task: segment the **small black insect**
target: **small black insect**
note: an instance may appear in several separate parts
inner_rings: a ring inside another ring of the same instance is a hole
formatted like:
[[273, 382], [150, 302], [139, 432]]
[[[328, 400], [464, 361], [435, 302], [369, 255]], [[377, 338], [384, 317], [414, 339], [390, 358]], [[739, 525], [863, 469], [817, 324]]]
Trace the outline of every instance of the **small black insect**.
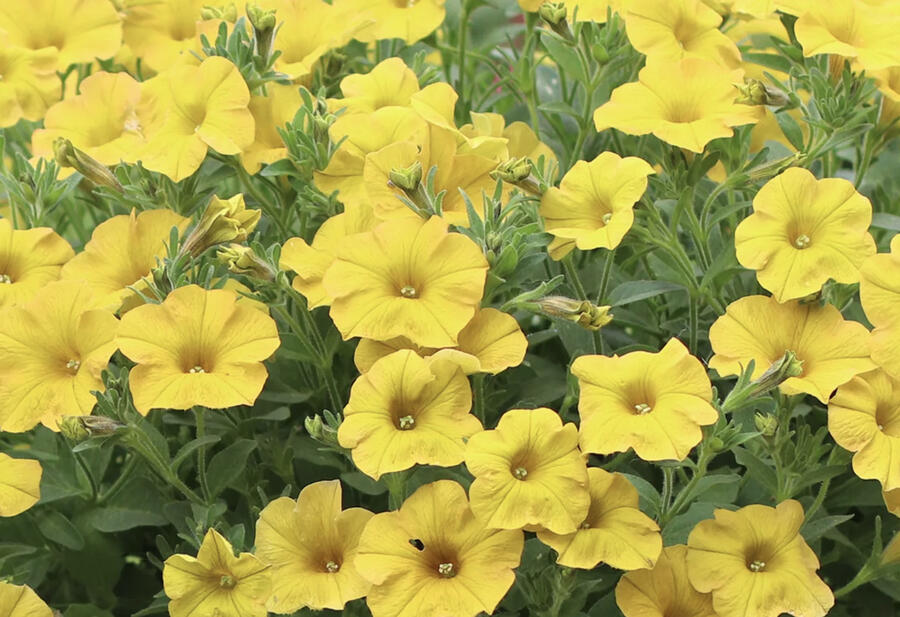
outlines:
[[424, 543], [421, 540], [417, 539], [409, 539], [409, 543], [413, 546], [419, 551], [424, 551], [425, 547]]

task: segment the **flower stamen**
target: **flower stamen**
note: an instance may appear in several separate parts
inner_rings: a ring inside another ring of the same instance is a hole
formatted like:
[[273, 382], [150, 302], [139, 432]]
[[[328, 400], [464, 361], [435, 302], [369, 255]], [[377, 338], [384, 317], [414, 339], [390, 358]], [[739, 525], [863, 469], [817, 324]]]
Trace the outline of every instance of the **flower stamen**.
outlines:
[[652, 407], [645, 403], [634, 404], [634, 408], [638, 415], [645, 415], [652, 411]]
[[328, 561], [325, 565], [326, 570], [330, 573], [335, 573], [339, 571], [340, 567], [340, 565], [333, 561]]
[[811, 245], [811, 240], [809, 236], [804, 234], [799, 235], [794, 241], [794, 246], [798, 249], [802, 250], [807, 248]]
[[237, 582], [232, 576], [228, 575], [224, 575], [220, 577], [219, 586], [225, 589], [232, 589], [236, 586]]
[[749, 569], [754, 572], [761, 572], [766, 566], [766, 562], [755, 560], [749, 564]]
[[612, 217], [612, 213], [605, 213], [601, 218], [602, 224], [607, 225], [610, 221]]
[[67, 362], [65, 366], [71, 371], [76, 372], [80, 369], [81, 364], [79, 360], [73, 359]]
[[418, 294], [417, 290], [413, 286], [406, 285], [401, 288], [400, 293], [403, 297], [408, 298], [417, 298]]
[[515, 478], [521, 481], [526, 479], [528, 472], [524, 467], [519, 466], [513, 470], [513, 474]]
[[203, 367], [199, 365], [195, 365], [195, 366], [191, 368], [188, 372], [191, 374], [197, 374], [204, 373], [206, 372], [204, 368]]
[[10, 284], [13, 282], [8, 274], [0, 274], [0, 284]]
[[399, 418], [398, 422], [400, 430], [411, 430], [415, 425], [415, 418], [411, 415], [407, 415]]
[[455, 576], [456, 572], [455, 567], [453, 563], [447, 562], [449, 563], [442, 563], [438, 565], [438, 571], [440, 575], [444, 578], [451, 578]]

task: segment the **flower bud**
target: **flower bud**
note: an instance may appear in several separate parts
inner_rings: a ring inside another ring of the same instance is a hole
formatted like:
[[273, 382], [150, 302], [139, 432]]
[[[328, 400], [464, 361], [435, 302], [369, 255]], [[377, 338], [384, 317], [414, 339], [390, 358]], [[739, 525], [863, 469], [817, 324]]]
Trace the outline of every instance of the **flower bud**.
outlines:
[[218, 6], [206, 5], [201, 8], [201, 18], [204, 20], [211, 20], [218, 19], [233, 23], [237, 20], [238, 13], [234, 3], [222, 6]]
[[415, 161], [412, 165], [406, 168], [398, 168], [392, 169], [389, 173], [389, 179], [392, 184], [397, 187], [408, 193], [416, 191], [423, 177], [423, 167], [419, 161]]
[[591, 46], [591, 54], [593, 58], [598, 64], [603, 65], [609, 62], [610, 58], [609, 52], [605, 45], [601, 43], [596, 43]]
[[587, 301], [580, 301], [562, 296], [548, 296], [536, 301], [541, 311], [547, 315], [571, 321], [589, 330], [598, 330], [612, 321], [613, 316], [609, 314], [610, 306], [599, 307]]
[[102, 416], [64, 416], [59, 423], [60, 432], [67, 438], [76, 443], [84, 441], [92, 437], [105, 436], [111, 435], [126, 425], [110, 418]]
[[749, 397], [754, 398], [760, 396], [777, 387], [787, 379], [801, 375], [803, 371], [802, 365], [803, 361], [799, 359], [793, 351], [787, 350], [780, 359], [775, 362], [757, 379], [750, 383], [751, 392]]
[[334, 427], [332, 422], [324, 421], [321, 415], [304, 418], [304, 426], [311, 437], [318, 442], [334, 447], [339, 447], [337, 436], [337, 430], [339, 423]]
[[228, 267], [229, 271], [240, 274], [244, 274], [265, 280], [274, 280], [275, 273], [271, 266], [262, 259], [250, 248], [246, 246], [238, 244], [231, 244], [226, 247], [220, 248], [216, 254], [218, 260]]
[[74, 147], [71, 141], [63, 137], [59, 137], [53, 141], [53, 149], [56, 160], [61, 167], [73, 168], [94, 184], [100, 186], [106, 186], [122, 193], [122, 187], [114, 175], [106, 166], [82, 151]]
[[224, 201], [215, 195], [209, 203], [200, 220], [189, 234], [181, 248], [182, 254], [189, 253], [195, 257], [200, 255], [208, 248], [221, 244], [235, 242], [239, 243], [245, 241], [255, 228], [261, 216], [261, 210], [246, 209], [243, 194], [238, 194], [231, 198]]
[[778, 421], [776, 416], [757, 412], [754, 417], [754, 423], [758, 431], [765, 437], [770, 437], [774, 435], [778, 427]]
[[249, 20], [254, 30], [254, 34], [257, 44], [257, 51], [259, 55], [266, 59], [270, 57], [273, 38], [277, 23], [276, 20], [276, 11], [273, 9], [262, 9], [257, 3], [248, 3], [245, 8]]
[[567, 10], [565, 3], [561, 2], [544, 2], [540, 7], [538, 12], [542, 20], [546, 22], [551, 28], [555, 32], [560, 36], [570, 41], [574, 40], [566, 18]]
[[750, 78], [746, 78], [743, 85], [738, 86], [740, 95], [735, 102], [740, 104], [751, 105], [761, 105], [781, 107], [789, 103], [789, 98], [786, 93], [776, 88], [770, 86], [759, 80]]
[[532, 163], [524, 156], [519, 158], [512, 158], [502, 163], [494, 170], [490, 173], [490, 177], [495, 180], [500, 179], [500, 180], [514, 184], [524, 181], [531, 175], [533, 167]]

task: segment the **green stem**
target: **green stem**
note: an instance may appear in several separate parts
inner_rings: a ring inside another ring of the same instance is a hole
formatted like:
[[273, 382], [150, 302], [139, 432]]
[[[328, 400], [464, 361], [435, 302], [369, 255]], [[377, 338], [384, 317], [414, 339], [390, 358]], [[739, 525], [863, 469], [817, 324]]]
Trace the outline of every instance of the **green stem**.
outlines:
[[131, 455], [125, 465], [120, 472], [119, 475], [110, 487], [104, 492], [98, 496], [97, 504], [101, 505], [107, 502], [117, 494], [130, 478], [137, 466], [138, 457]]
[[473, 392], [474, 414], [481, 422], [484, 426], [486, 421], [485, 406], [485, 374], [481, 373], [476, 373], [473, 377]]
[[[211, 501], [211, 495], [207, 479], [207, 451], [205, 445], [200, 445], [197, 449], [197, 468], [198, 478], [202, 494], [207, 502]], [[206, 408], [199, 406], [193, 407], [196, 423], [196, 439], [201, 441], [206, 435], [206, 422], [205, 424]]]
[[690, 503], [693, 498], [693, 493], [701, 479], [705, 477], [709, 463], [713, 456], [701, 443], [698, 456], [697, 466], [690, 481], [679, 493], [670, 507], [665, 512], [661, 513], [660, 520], [660, 526], [663, 527], [673, 518], [682, 512]]
[[616, 455], [613, 459], [608, 462], [603, 464], [602, 467], [605, 471], [612, 472], [618, 469], [633, 458], [634, 454], [633, 450], [629, 449]]
[[614, 264], [616, 249], [612, 249], [607, 251], [604, 262], [603, 269], [601, 275], [599, 290], [597, 296], [596, 304], [599, 306], [603, 306], [611, 275], [611, 271]]
[[389, 492], [389, 509], [393, 511], [399, 509], [405, 500], [408, 481], [411, 474], [411, 470], [405, 470], [386, 474], [383, 478]]
[[868, 563], [867, 563], [848, 584], [834, 592], [834, 598], [840, 598], [847, 595], [859, 587], [877, 578], [877, 571], [870, 567]]
[[89, 468], [79, 452], [74, 453], [74, 457], [80, 467], [88, 479], [91, 489], [91, 501], [97, 502], [98, 490], [97, 484]]
[[[567, 279], [575, 292], [579, 300], [591, 302], [572, 259], [572, 252], [565, 256], [561, 261], [561, 263]], [[602, 353], [604, 348], [602, 337], [599, 330], [591, 330], [594, 353]]]
[[143, 432], [135, 427], [131, 433], [132, 439], [128, 440], [128, 444], [148, 462], [153, 469], [165, 482], [179, 491], [189, 500], [200, 505], [206, 505], [205, 501], [184, 483], [171, 469], [168, 461], [162, 460], [152, 444]]
[[698, 322], [698, 313], [697, 298], [693, 293], [689, 292], [689, 348], [692, 354], [696, 354], [698, 351], [698, 331], [699, 327]]
[[457, 84], [457, 89], [462, 107], [463, 114], [467, 116], [469, 102], [464, 92], [467, 61], [466, 51], [468, 32], [468, 21], [470, 10], [470, 0], [462, 0], [459, 21], [458, 77]]

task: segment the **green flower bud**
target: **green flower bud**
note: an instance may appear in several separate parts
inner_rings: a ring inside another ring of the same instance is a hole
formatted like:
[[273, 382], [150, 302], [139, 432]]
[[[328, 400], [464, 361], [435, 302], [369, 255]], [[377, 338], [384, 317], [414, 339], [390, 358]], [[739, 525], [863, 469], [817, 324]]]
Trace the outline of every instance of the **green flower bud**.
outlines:
[[264, 280], [274, 280], [275, 274], [274, 270], [250, 248], [246, 246], [238, 244], [231, 244], [219, 249], [216, 254], [218, 261], [226, 265], [231, 272], [240, 274], [244, 274]]
[[530, 160], [525, 157], [513, 158], [502, 163], [494, 170], [490, 173], [490, 177], [495, 180], [500, 179], [500, 180], [514, 184], [524, 181], [531, 175], [533, 166]]
[[788, 350], [780, 359], [775, 362], [757, 379], [751, 382], [751, 398], [761, 396], [767, 392], [777, 387], [786, 380], [792, 377], [796, 377], [801, 375], [803, 371], [803, 361], [799, 359], [793, 351]]
[[567, 14], [567, 10], [566, 5], [562, 2], [544, 2], [539, 9], [539, 14], [542, 20], [546, 22], [555, 33], [569, 41], [575, 41], [566, 18]]
[[392, 184], [406, 192], [414, 192], [418, 188], [423, 176], [423, 169], [422, 165], [419, 161], [415, 161], [412, 165], [406, 168], [392, 169], [389, 173], [389, 179]]
[[593, 58], [598, 64], [603, 65], [609, 62], [610, 56], [606, 46], [601, 43], [596, 43], [591, 46], [591, 54]]
[[71, 141], [65, 138], [59, 137], [53, 141], [53, 148], [55, 157], [60, 166], [74, 169], [95, 185], [108, 187], [122, 192], [122, 188], [115, 176], [106, 166], [84, 152], [74, 147]]
[[770, 437], [774, 435], [778, 426], [778, 420], [774, 415], [770, 415], [757, 412], [754, 417], [754, 423], [758, 431], [765, 437]]
[[209, 203], [200, 220], [187, 237], [181, 249], [182, 254], [189, 253], [195, 257], [200, 255], [208, 248], [221, 244], [246, 241], [249, 235], [255, 228], [260, 219], [261, 211], [246, 208], [242, 194], [238, 194], [232, 198], [224, 200], [214, 196]]
[[562, 296], [548, 296], [536, 301], [541, 311], [547, 315], [571, 321], [589, 330], [598, 330], [612, 321], [613, 317], [609, 312], [611, 306], [597, 306], [587, 301], [580, 301]]
[[763, 105], [780, 107], [789, 103], [789, 98], [786, 93], [776, 88], [770, 86], [759, 80], [746, 77], [744, 85], [738, 87], [740, 95], [735, 102], [740, 104], [753, 105]]
[[227, 5], [221, 6], [206, 5], [201, 8], [201, 19], [206, 20], [220, 19], [228, 22], [233, 23], [237, 20], [238, 12], [234, 2]]
[[126, 425], [110, 418], [102, 416], [64, 416], [59, 423], [60, 432], [67, 438], [76, 443], [84, 441], [92, 437], [105, 436], [111, 435]]

